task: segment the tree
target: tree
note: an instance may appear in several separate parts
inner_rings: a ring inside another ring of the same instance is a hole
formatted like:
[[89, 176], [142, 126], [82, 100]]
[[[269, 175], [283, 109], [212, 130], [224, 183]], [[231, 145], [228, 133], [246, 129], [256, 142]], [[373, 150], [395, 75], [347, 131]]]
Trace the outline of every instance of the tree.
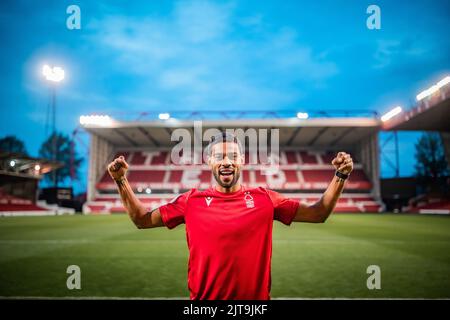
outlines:
[[415, 155], [416, 161], [415, 169], [419, 184], [431, 190], [432, 189], [441, 188], [446, 185], [446, 178], [449, 174], [447, 162], [445, 158], [445, 153], [442, 141], [438, 133], [434, 132], [427, 132], [421, 136], [415, 146], [416, 147], [416, 151]]
[[[48, 137], [48, 138], [41, 146], [39, 153], [41, 157], [52, 160], [55, 160], [64, 164], [62, 168], [57, 169], [52, 175], [52, 173], [45, 176], [46, 181], [52, 181], [55, 177], [55, 187], [57, 187], [58, 183], [63, 182], [67, 178], [71, 177], [71, 171], [73, 168], [74, 179], [79, 179], [79, 168], [83, 160], [81, 157], [78, 157], [75, 151], [75, 144], [68, 136], [61, 133], [54, 133]], [[56, 157], [53, 158], [53, 138], [55, 141]]]
[[0, 150], [5, 152], [18, 153], [25, 155], [27, 155], [27, 151], [26, 150], [23, 142], [15, 137], [16, 136], [7, 136], [1, 139], [0, 140]]
[[449, 181], [448, 176], [449, 173], [442, 140], [437, 132], [427, 132], [422, 135], [416, 145], [416, 173], [418, 185], [422, 191], [418, 191], [421, 193], [446, 194], [449, 188], [448, 181]]

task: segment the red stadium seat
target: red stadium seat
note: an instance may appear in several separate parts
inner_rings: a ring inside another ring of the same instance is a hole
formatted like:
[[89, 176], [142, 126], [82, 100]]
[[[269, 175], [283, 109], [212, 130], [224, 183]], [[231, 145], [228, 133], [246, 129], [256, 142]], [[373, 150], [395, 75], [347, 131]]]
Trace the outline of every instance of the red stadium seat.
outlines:
[[334, 170], [324, 170], [315, 169], [311, 170], [302, 170], [302, 172], [305, 182], [315, 183], [316, 182], [324, 182], [329, 183], [333, 177], [334, 175]]
[[250, 171], [248, 170], [244, 170], [241, 172], [242, 182], [242, 183], [247, 185], [248, 184], [250, 183]]
[[301, 151], [300, 154], [301, 159], [303, 164], [318, 164], [317, 158], [315, 154], [310, 154], [309, 152]]
[[167, 155], [168, 157], [168, 152], [162, 151], [157, 155], [153, 156], [150, 163], [152, 165], [163, 165], [166, 163]]
[[199, 178], [200, 178], [201, 183], [206, 183], [210, 184], [211, 182], [212, 175], [211, 171], [207, 170], [203, 170]]
[[181, 170], [171, 170], [170, 173], [169, 179], [169, 183], [180, 183], [182, 178], [183, 171]]
[[337, 153], [329, 152], [325, 153], [327, 154], [321, 155], [321, 158], [323, 163], [328, 165], [331, 164], [332, 161], [335, 157]]
[[138, 152], [134, 152], [133, 156], [131, 160], [131, 164], [134, 165], [143, 165], [145, 162], [147, 158], [148, 157], [141, 152], [139, 150]]
[[286, 156], [287, 164], [298, 164], [298, 161], [296, 156], [297, 152], [293, 151], [287, 151], [285, 152]]
[[46, 211], [48, 210], [35, 204], [30, 199], [24, 199], [11, 195], [0, 189], [0, 212], [22, 212]]
[[297, 171], [295, 170], [284, 170], [285, 175], [287, 184], [288, 183], [297, 183], [299, 182], [297, 176]]
[[0, 212], [9, 211], [46, 211], [47, 209], [40, 207], [34, 204], [0, 204]]
[[254, 172], [255, 176], [255, 180], [257, 184], [261, 184], [265, 185], [266, 183], [266, 177], [263, 175], [262, 175], [260, 170], [255, 170]]
[[130, 170], [127, 177], [128, 181], [133, 182], [141, 183], [158, 182], [162, 182], [166, 171], [164, 170]]

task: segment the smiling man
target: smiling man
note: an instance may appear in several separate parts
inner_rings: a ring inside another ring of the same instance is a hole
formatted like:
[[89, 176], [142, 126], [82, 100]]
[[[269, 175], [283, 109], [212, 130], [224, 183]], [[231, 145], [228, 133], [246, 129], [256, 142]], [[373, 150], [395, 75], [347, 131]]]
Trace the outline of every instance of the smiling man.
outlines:
[[126, 173], [129, 167], [122, 155], [107, 166], [111, 176], [116, 182], [124, 206], [135, 225], [141, 229], [165, 226], [171, 229], [185, 222], [189, 253], [188, 286], [191, 299], [256, 299], [261, 300], [270, 299], [272, 242], [272, 233], [273, 219], [289, 225], [293, 222], [323, 223], [333, 210], [344, 187], [345, 182], [353, 168], [353, 163], [349, 154], [340, 151], [331, 163], [336, 168], [336, 174], [320, 200], [313, 205], [308, 206], [287, 198], [276, 192], [262, 187], [256, 188], [247, 188], [240, 183], [241, 168], [244, 162], [241, 143], [234, 135], [224, 133], [214, 137], [207, 148], [208, 162], [216, 181], [216, 185], [204, 191], [193, 189], [177, 197], [169, 203], [149, 212], [137, 198], [126, 178]]

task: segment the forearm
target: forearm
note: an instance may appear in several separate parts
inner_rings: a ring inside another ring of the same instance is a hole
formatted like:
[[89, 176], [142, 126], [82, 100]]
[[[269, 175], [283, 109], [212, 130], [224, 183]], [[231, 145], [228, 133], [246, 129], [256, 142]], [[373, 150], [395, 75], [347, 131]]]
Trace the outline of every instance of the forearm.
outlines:
[[345, 180], [342, 179], [336, 176], [334, 177], [326, 190], [321, 198], [316, 205], [321, 218], [324, 222], [334, 209], [341, 194], [344, 188], [345, 184]]
[[323, 195], [319, 201], [314, 204], [309, 206], [304, 204], [300, 204], [298, 208], [295, 216], [293, 221], [298, 222], [320, 223], [324, 223], [334, 209], [344, 187], [345, 181], [335, 176], [331, 182]]
[[319, 201], [310, 206], [300, 203], [293, 221], [300, 222], [304, 222], [321, 223], [326, 221], [326, 220], [333, 211], [344, 188], [346, 179], [353, 169], [353, 162], [351, 156], [343, 152], [339, 152], [336, 157], [332, 161], [332, 165], [336, 168], [336, 173], [339, 177], [335, 175]]
[[122, 203], [131, 219], [139, 228], [143, 221], [146, 217], [147, 212], [145, 208], [136, 196], [133, 191], [125, 176], [120, 179], [115, 181], [122, 201]]

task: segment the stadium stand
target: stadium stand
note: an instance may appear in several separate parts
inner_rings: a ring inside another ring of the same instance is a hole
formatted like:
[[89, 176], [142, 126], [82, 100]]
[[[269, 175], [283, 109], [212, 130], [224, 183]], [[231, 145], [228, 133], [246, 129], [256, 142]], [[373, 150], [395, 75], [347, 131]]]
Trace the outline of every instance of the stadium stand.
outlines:
[[[214, 183], [212, 174], [206, 165], [188, 166], [170, 164], [170, 152], [167, 150], [161, 151], [131, 151], [116, 152], [115, 156], [123, 155], [130, 164], [130, 169], [127, 177], [132, 187], [137, 193], [139, 198], [149, 207], [156, 207], [169, 201], [178, 192], [192, 188], [206, 189]], [[316, 202], [333, 177], [335, 171], [329, 166], [335, 154], [331, 152], [309, 151], [281, 151], [280, 156], [280, 164], [278, 173], [267, 175], [258, 165], [246, 165], [241, 177], [244, 185], [251, 187], [262, 186], [277, 190], [292, 198], [308, 204]], [[362, 164], [356, 162], [354, 170], [347, 184], [347, 190], [352, 193], [345, 193], [337, 205], [336, 212], [379, 212], [383, 205], [374, 199], [371, 193], [372, 185], [364, 172]], [[105, 170], [96, 186], [96, 197], [85, 204], [85, 212], [112, 213], [125, 211], [115, 190], [117, 188]], [[158, 190], [157, 194], [153, 195], [147, 194], [153, 190]]]
[[14, 215], [21, 214], [25, 213], [31, 215], [37, 215], [46, 214], [48, 210], [46, 208], [36, 205], [32, 200], [20, 198], [20, 197], [13, 196], [7, 193], [0, 188], [0, 216]]
[[448, 196], [443, 197], [438, 195], [434, 196], [426, 194], [412, 198], [409, 202], [409, 205], [404, 207], [402, 211], [412, 213], [431, 214], [450, 214], [450, 201]]
[[[171, 200], [175, 195], [193, 188], [206, 189], [215, 183], [209, 167], [205, 163], [192, 165], [193, 155], [181, 154], [185, 145], [179, 149], [180, 162], [173, 164], [172, 153], [182, 137], [187, 139], [187, 147], [206, 146], [210, 138], [210, 132], [230, 130], [243, 132], [245, 138], [241, 136], [241, 141], [245, 146], [245, 164], [241, 176], [242, 183], [248, 187], [264, 186], [310, 205], [319, 199], [334, 176], [334, 170], [330, 162], [339, 150], [352, 153], [355, 165], [344, 192], [337, 205], [336, 212], [380, 212], [384, 207], [380, 195], [378, 135], [382, 123], [376, 113], [341, 112], [326, 114], [320, 113], [317, 118], [301, 119], [294, 117], [278, 116], [276, 112], [251, 113], [247, 115], [245, 111], [234, 114], [222, 113], [216, 119], [213, 113], [172, 113], [169, 120], [157, 120], [149, 113], [138, 115], [135, 121], [105, 117], [109, 120], [103, 122], [104, 118], [84, 116], [80, 124], [90, 137], [89, 169], [87, 193], [87, 201], [83, 207], [83, 213], [106, 213], [125, 212], [114, 183], [106, 171], [107, 164], [119, 155], [123, 155], [129, 164], [128, 179], [135, 193], [149, 208], [158, 206]], [[272, 149], [272, 142], [277, 141], [278, 170], [274, 170], [261, 159], [255, 159], [249, 148], [252, 131], [260, 147], [261, 142]], [[267, 134], [261, 139], [262, 131]]]
[[[413, 193], [415, 198], [418, 191], [408, 179], [399, 184], [409, 188], [398, 188], [388, 181], [383, 199], [380, 186], [379, 131], [409, 130], [438, 131], [442, 137], [446, 155], [450, 159], [450, 85], [446, 84], [418, 102], [410, 111], [401, 112], [396, 116], [383, 119], [377, 116], [363, 117], [347, 114], [343, 117], [325, 116], [305, 120], [276, 117], [276, 113], [264, 114], [260, 117], [244, 118], [231, 118], [225, 114], [221, 120], [202, 120], [202, 126], [205, 130], [214, 129], [271, 130], [276, 127], [279, 131], [280, 162], [279, 171], [267, 174], [262, 166], [251, 164], [249, 153], [245, 154], [245, 167], [241, 176], [243, 184], [250, 187], [263, 186], [273, 189], [306, 203], [317, 201], [333, 176], [333, 168], [329, 165], [337, 150], [351, 152], [355, 165], [344, 192], [336, 208], [335, 212], [379, 212], [387, 208], [381, 199], [386, 201], [394, 212], [448, 213], [448, 196], [441, 201], [430, 200], [414, 201], [405, 206]], [[176, 144], [172, 138], [175, 131], [180, 130], [199, 136], [204, 146], [207, 140], [203, 131], [196, 132], [194, 117], [199, 114], [192, 114], [184, 118], [175, 117], [166, 121], [151, 120], [123, 121], [112, 119], [107, 123], [87, 123], [82, 126], [90, 134], [91, 146], [90, 161], [87, 200], [83, 211], [87, 213], [96, 212], [108, 213], [123, 212], [115, 185], [105, 171], [107, 163], [122, 153], [131, 165], [128, 178], [137, 195], [149, 206], [157, 206], [170, 200], [174, 195], [192, 188], [207, 189], [214, 181], [209, 169], [206, 165], [191, 166], [188, 161], [178, 166], [171, 163], [170, 151]]]
[[33, 158], [22, 154], [0, 151], [0, 216], [15, 215], [43, 215], [54, 214], [54, 210], [40, 204], [37, 204], [38, 182], [46, 174], [62, 166], [60, 163], [46, 159], [38, 158]]
[[[438, 132], [441, 138], [448, 165], [450, 164], [450, 75], [441, 80], [439, 86], [435, 85], [417, 95], [417, 102], [415, 106], [409, 110], [401, 113], [397, 116], [385, 121], [382, 125], [382, 129], [386, 131], [421, 131]], [[410, 198], [408, 206], [402, 206], [402, 211], [415, 213], [438, 214], [450, 214], [449, 206], [450, 200], [450, 195], [446, 192], [440, 192], [438, 196], [428, 191], [422, 191], [422, 193]], [[447, 179], [446, 186], [450, 189], [450, 179]]]

